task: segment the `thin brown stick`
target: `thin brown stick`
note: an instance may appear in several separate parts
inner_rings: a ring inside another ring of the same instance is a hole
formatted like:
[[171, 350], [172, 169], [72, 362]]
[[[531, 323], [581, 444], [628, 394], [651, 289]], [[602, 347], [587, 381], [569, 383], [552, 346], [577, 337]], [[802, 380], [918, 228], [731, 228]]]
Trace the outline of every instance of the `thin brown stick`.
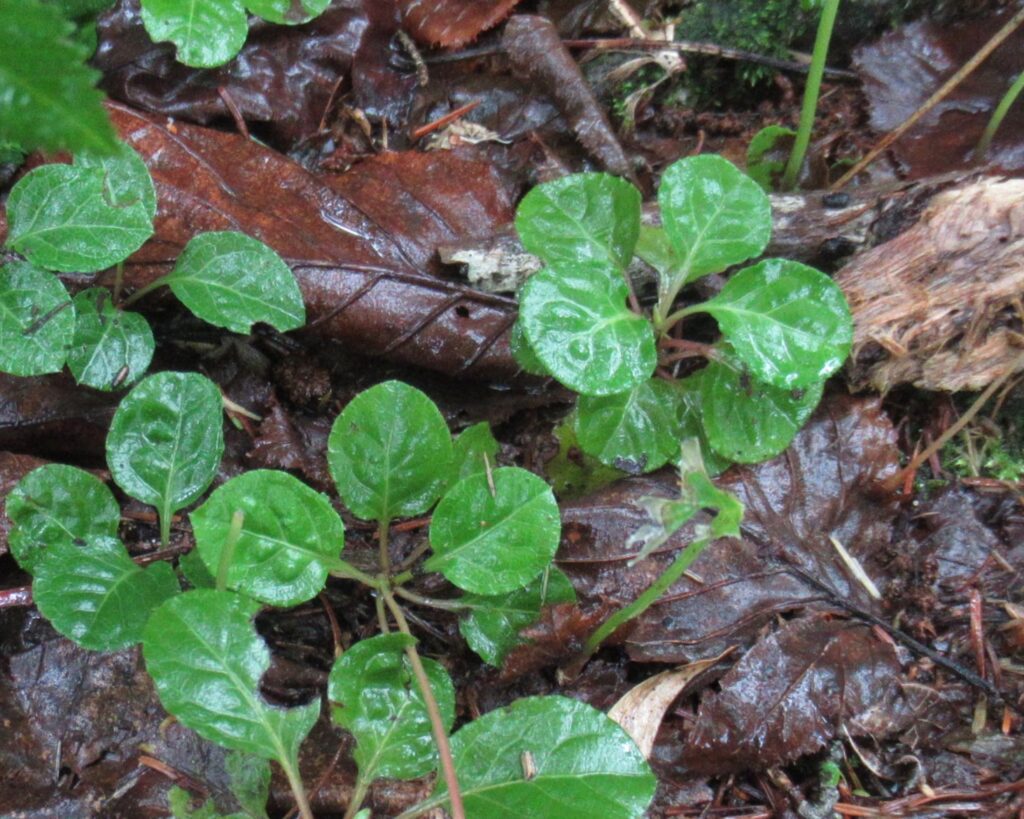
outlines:
[[[465, 812], [445, 727], [435, 698], [418, 652], [414, 644], [405, 650], [410, 661], [430, 719], [433, 736], [438, 748], [442, 771], [449, 793], [452, 819], [465, 819]], [[411, 630], [400, 607], [390, 592], [384, 592], [383, 598], [396, 622], [400, 631], [412, 637]]]
[[1022, 8], [966, 63], [902, 124], [887, 134], [859, 161], [834, 183], [829, 188], [834, 191], [840, 189], [871, 163], [951, 92], [965, 79], [1001, 44], [1024, 22], [1024, 8]]

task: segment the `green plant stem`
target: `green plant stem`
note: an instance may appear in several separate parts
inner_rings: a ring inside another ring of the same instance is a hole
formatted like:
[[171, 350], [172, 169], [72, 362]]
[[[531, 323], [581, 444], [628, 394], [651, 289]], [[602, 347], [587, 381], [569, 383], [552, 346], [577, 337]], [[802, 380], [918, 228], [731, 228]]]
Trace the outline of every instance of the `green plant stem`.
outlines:
[[130, 296], [126, 298], [120, 306], [123, 308], [127, 308], [154, 290], [164, 285], [167, 277], [160, 277], [139, 289]]
[[986, 154], [997, 131], [1010, 108], [1024, 89], [1024, 70], [1016, 78], [995, 108], [974, 152], [974, 158], [976, 162], [980, 162]]
[[429, 598], [403, 588], [395, 588], [394, 593], [415, 604], [441, 610], [458, 612], [465, 611], [471, 607], [454, 600], [442, 600], [433, 598]]
[[656, 324], [656, 328], [663, 334], [667, 334], [677, 323], [687, 316], [701, 311], [702, 305], [692, 305], [691, 307], [683, 308], [671, 314], [666, 318]]
[[365, 798], [371, 784], [369, 779], [363, 776], [361, 769], [357, 774], [349, 804], [342, 819], [353, 819]]
[[162, 509], [158, 510], [159, 523], [160, 527], [161, 547], [165, 549], [169, 548], [170, 542], [170, 530], [173, 514], [168, 501]]
[[285, 761], [279, 757], [278, 762], [286, 776], [296, 801], [296, 805], [299, 815], [303, 819], [315, 819], [300, 775], [297, 769], [297, 762], [292, 760]]
[[382, 584], [380, 579], [358, 569], [346, 561], [340, 559], [331, 564], [330, 573], [333, 576], [345, 579], [355, 580], [374, 589], [380, 589]]
[[694, 541], [679, 553], [675, 559], [655, 581], [633, 602], [612, 615], [594, 631], [586, 641], [582, 650], [567, 668], [565, 672], [570, 678], [575, 677], [590, 658], [607, 638], [619, 628], [645, 611], [659, 599], [683, 574], [709, 544], [711, 539], [706, 537]]
[[390, 520], [379, 521], [378, 528], [379, 554], [380, 568], [382, 576], [386, 578], [390, 576], [391, 572], [391, 567], [389, 549], [389, 538]]
[[792, 190], [795, 186], [806, 155], [815, 119], [821, 84], [833, 29], [839, 5], [839, 0], [825, 0], [817, 31], [810, 69], [807, 77], [802, 104], [801, 115], [793, 148], [788, 160], [781, 182], [781, 190]]
[[[442, 771], [448, 790], [452, 819], [465, 819], [465, 813], [447, 735], [439, 708], [417, 650], [414, 644], [406, 649], [406, 654], [411, 664], [430, 719], [433, 737], [437, 745]], [[383, 598], [402, 633], [412, 636], [408, 623], [401, 609], [390, 592], [384, 592]]]
[[235, 549], [240, 536], [245, 516], [243, 510], [236, 510], [233, 514], [225, 540], [218, 565], [216, 580], [216, 591], [226, 591], [227, 585], [228, 573], [232, 562]]

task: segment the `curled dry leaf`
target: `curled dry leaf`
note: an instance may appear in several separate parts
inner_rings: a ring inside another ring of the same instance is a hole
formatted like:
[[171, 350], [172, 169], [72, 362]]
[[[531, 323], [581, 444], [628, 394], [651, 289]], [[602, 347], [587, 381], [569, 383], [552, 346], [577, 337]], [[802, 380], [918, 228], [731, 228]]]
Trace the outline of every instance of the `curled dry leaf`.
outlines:
[[899, 684], [900, 666], [892, 645], [877, 638], [868, 626], [817, 617], [790, 622], [779, 631], [760, 641], [721, 681], [721, 691], [704, 698], [696, 723], [688, 738], [683, 758], [692, 769], [710, 775], [774, 766], [818, 750], [835, 737], [841, 724], [854, 736], [870, 735], [878, 739], [897, 729], [907, 716]]
[[473, 40], [482, 32], [492, 27], [504, 19], [520, 0], [413, 0], [402, 4], [403, 27], [414, 37], [423, 43], [445, 47], [457, 47]]
[[506, 333], [514, 320], [514, 300], [481, 293], [435, 276], [430, 271], [436, 247], [462, 237], [485, 235], [512, 218], [512, 197], [495, 168], [445, 152], [385, 154], [363, 163], [341, 177], [316, 177], [283, 156], [242, 137], [154, 117], [113, 105], [111, 116], [121, 134], [145, 160], [155, 182], [160, 203], [155, 236], [126, 266], [126, 283], [137, 288], [166, 273], [192, 235], [205, 230], [237, 230], [264, 241], [284, 258], [298, 279], [306, 303], [308, 336], [342, 342], [361, 355], [377, 355], [447, 373], [502, 379], [512, 378], [518, 370], [507, 349]]
[[[829, 584], [839, 596], [873, 611], [877, 605], [839, 556], [828, 538], [837, 538], [879, 586], [882, 579], [873, 557], [889, 542], [896, 504], [873, 495], [873, 487], [899, 468], [893, 429], [878, 400], [837, 396], [825, 401], [785, 453], [763, 464], [734, 468], [717, 480], [717, 485], [738, 495], [746, 507], [742, 539], [722, 539], [709, 546], [683, 578], [662, 599], [619, 633], [632, 659], [639, 661], [686, 662], [711, 656], [733, 644], [751, 642], [772, 614], [820, 604], [820, 595], [786, 570], [792, 565]], [[630, 567], [634, 553], [625, 546], [632, 534], [648, 520], [639, 501], [646, 496], [672, 497], [676, 477], [667, 471], [649, 477], [625, 480], [586, 498], [563, 504], [563, 540], [557, 564], [572, 580], [582, 603], [619, 607], [633, 601], [661, 572], [676, 552], [693, 539], [693, 524], [687, 524], [647, 558]]]
[[729, 653], [730, 649], [716, 657], [693, 662], [679, 668], [659, 673], [641, 682], [624, 695], [608, 712], [608, 716], [620, 724], [636, 743], [646, 758], [650, 758], [657, 733], [667, 710], [679, 696]]

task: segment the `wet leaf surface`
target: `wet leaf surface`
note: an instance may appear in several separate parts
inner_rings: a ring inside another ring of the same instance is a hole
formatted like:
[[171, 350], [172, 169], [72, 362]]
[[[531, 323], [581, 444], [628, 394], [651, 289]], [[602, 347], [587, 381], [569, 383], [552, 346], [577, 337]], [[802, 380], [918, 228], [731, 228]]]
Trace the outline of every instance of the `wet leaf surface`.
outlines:
[[[890, 541], [896, 506], [872, 493], [875, 483], [892, 475], [897, 467], [892, 427], [876, 400], [834, 397], [823, 404], [786, 453], [764, 464], [734, 468], [715, 482], [722, 488], [735, 493], [746, 507], [741, 540], [723, 539], [712, 543], [692, 566], [692, 577], [685, 577], [629, 628], [624, 643], [632, 659], [641, 661], [686, 662], [711, 656], [734, 644], [749, 644], [772, 613], [811, 607], [821, 596], [786, 570], [792, 565], [829, 584], [841, 598], [872, 609], [875, 605], [846, 568], [829, 538], [834, 537], [872, 573], [872, 558]], [[557, 564], [571, 577], [583, 603], [621, 605], [631, 601], [656, 578], [677, 550], [693, 539], [692, 523], [684, 526], [646, 560], [628, 568], [634, 553], [625, 546], [633, 532], [650, 521], [638, 502], [646, 496], [674, 497], [673, 478], [667, 473], [646, 478], [624, 480], [589, 497], [563, 504], [563, 540]]]
[[684, 761], [698, 772], [721, 774], [744, 769], [761, 769], [786, 762], [820, 749], [837, 734], [841, 724], [855, 736], [871, 736], [878, 740], [899, 727], [895, 717], [901, 697], [899, 681], [900, 666], [893, 646], [875, 636], [869, 627], [836, 620], [812, 618], [795, 621], [757, 643], [721, 681], [721, 691], [704, 698], [696, 724], [687, 739]]
[[405, 3], [402, 12], [404, 25], [411, 35], [424, 43], [445, 47], [458, 47], [474, 39], [482, 32], [500, 22], [518, 4], [519, 0], [419, 0], [419, 2]]

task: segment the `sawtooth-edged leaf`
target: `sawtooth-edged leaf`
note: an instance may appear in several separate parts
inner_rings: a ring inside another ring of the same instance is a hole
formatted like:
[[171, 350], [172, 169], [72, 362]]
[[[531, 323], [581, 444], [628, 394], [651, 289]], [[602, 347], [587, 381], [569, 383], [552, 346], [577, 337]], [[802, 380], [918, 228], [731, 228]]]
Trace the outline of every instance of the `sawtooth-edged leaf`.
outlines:
[[[357, 741], [354, 756], [361, 776], [368, 780], [379, 778], [410, 779], [425, 775], [436, 768], [438, 757], [428, 712], [404, 649], [415, 644], [413, 637], [400, 633], [391, 633], [359, 641], [341, 656], [334, 665], [328, 678], [328, 697], [333, 702], [332, 715], [334, 722], [351, 732]], [[449, 675], [438, 662], [423, 657], [422, 662], [446, 731], [452, 726], [455, 710], [455, 693]]]
[[75, 313], [70, 296], [61, 281], [51, 273], [39, 269], [30, 263], [15, 261], [0, 268], [0, 370], [19, 376], [41, 375], [60, 371], [64, 365], [75, 322]]
[[85, 540], [83, 547], [63, 542], [47, 545], [34, 567], [33, 598], [40, 611], [60, 633], [87, 649], [102, 651], [118, 650], [138, 643], [150, 613], [166, 600], [178, 594], [180, 589], [176, 575], [169, 564], [159, 561], [143, 569], [134, 564], [120, 540], [110, 537], [94, 537]]
[[[620, 726], [603, 713], [585, 703], [560, 696], [528, 697], [490, 712], [460, 728], [451, 738], [452, 754], [466, 813], [476, 819], [521, 819], [526, 816], [565, 819], [640, 819], [655, 795], [656, 780], [640, 750]], [[447, 796], [445, 781], [440, 777], [434, 797], [424, 805], [436, 804]]]
[[440, 572], [455, 585], [467, 591], [488, 595], [507, 593], [524, 586], [539, 575], [551, 562], [559, 544], [561, 528], [558, 505], [546, 482], [526, 470], [515, 467], [505, 467], [492, 471], [490, 483], [487, 474], [476, 473], [458, 482], [447, 492], [435, 509], [430, 526], [429, 536], [434, 555], [425, 562], [426, 570]]
[[46, 464], [30, 472], [21, 479], [6, 497], [5, 513], [13, 525], [8, 537], [10, 551], [23, 569], [33, 574], [39, 558], [48, 546], [60, 544], [74, 545], [85, 540], [116, 537], [120, 520], [120, 509], [110, 489], [94, 475], [78, 468], [60, 464]]
[[155, 341], [148, 322], [141, 314], [117, 309], [112, 302], [109, 291], [104, 288], [90, 288], [77, 294], [74, 299], [74, 332], [67, 358], [68, 367], [79, 384], [106, 391], [129, 387], [142, 377], [151, 362], [155, 348]]
[[626, 180], [603, 173], [581, 173], [569, 175], [537, 186], [526, 195], [518, 206], [515, 224], [524, 248], [551, 266], [594, 264], [624, 271], [632, 257], [639, 230], [642, 198], [638, 189]]
[[395, 517], [423, 514], [434, 504], [446, 485], [453, 461], [453, 445], [447, 425], [433, 401], [421, 391], [399, 381], [387, 381], [358, 394], [334, 421], [328, 441], [328, 465], [343, 502], [356, 516], [368, 520], [385, 521]]
[[216, 489], [202, 505], [190, 514], [197, 549], [211, 575], [217, 576], [234, 515], [239, 511], [244, 515], [239, 535], [228, 558], [227, 586], [273, 606], [294, 606], [315, 596], [322, 590], [330, 568], [336, 564], [344, 542], [344, 524], [326, 497], [284, 471], [253, 470], [234, 477]]
[[700, 309], [713, 315], [737, 356], [759, 380], [784, 388], [806, 387], [831, 375], [841, 366], [850, 352], [853, 336], [853, 321], [849, 306], [840, 288], [824, 273], [798, 262], [782, 259], [766, 259], [735, 274], [716, 296], [700, 305]]
[[237, 333], [249, 333], [256, 322], [266, 323], [283, 332], [301, 327], [305, 321], [305, 308], [301, 292], [289, 267], [274, 250], [258, 240], [239, 232], [202, 232], [191, 239], [179, 257], [172, 272], [163, 280], [186, 307], [204, 321]]
[[607, 395], [626, 391], [645, 381], [653, 374], [656, 364], [656, 351], [651, 323], [627, 308], [628, 289], [622, 277], [610, 269], [566, 263], [558, 268], [546, 268], [531, 276], [520, 292], [520, 321], [529, 344], [548, 372], [564, 385], [583, 395]]
[[236, 593], [199, 589], [182, 593], [162, 604], [151, 616], [143, 634], [143, 656], [165, 710], [201, 736], [227, 748], [274, 760], [296, 772], [298, 749], [320, 714], [319, 698], [301, 707], [283, 708], [268, 704], [260, 695], [259, 684], [270, 663], [269, 650], [251, 622], [261, 604]]

